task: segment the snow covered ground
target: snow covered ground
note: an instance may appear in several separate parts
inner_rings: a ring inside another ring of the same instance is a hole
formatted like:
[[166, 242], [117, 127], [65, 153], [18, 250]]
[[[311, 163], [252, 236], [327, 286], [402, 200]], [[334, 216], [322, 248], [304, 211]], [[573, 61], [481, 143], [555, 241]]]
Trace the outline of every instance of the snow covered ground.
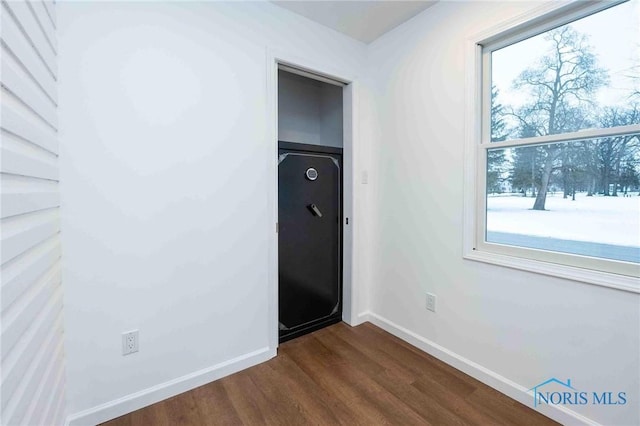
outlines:
[[548, 194], [546, 202], [546, 211], [531, 211], [534, 201], [532, 197], [512, 196], [489, 196], [487, 200], [487, 230], [491, 231], [577, 241], [583, 241], [625, 246], [640, 247], [640, 197], [634, 192], [631, 197], [606, 197], [600, 196], [586, 197], [586, 193], [576, 194], [576, 200], [562, 199], [562, 193]]

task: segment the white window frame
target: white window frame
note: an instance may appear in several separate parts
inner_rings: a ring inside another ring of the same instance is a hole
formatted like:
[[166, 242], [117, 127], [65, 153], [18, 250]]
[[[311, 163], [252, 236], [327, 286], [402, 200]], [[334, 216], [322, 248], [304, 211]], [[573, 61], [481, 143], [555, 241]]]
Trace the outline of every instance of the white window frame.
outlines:
[[591, 130], [500, 142], [490, 142], [490, 89], [491, 85], [490, 52], [624, 2], [628, 0], [592, 2], [574, 1], [566, 3], [549, 2], [529, 12], [474, 36], [467, 40], [466, 65], [465, 156], [464, 197], [464, 258], [508, 267], [636, 293], [640, 293], [640, 266], [633, 263], [491, 243], [485, 242], [486, 212], [486, 160], [488, 149], [547, 144], [553, 142], [640, 133], [640, 125]]

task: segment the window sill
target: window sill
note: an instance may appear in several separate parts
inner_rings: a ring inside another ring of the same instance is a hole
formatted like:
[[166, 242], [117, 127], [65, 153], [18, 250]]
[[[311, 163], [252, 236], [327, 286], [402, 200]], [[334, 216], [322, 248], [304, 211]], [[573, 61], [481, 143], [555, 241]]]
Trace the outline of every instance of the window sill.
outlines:
[[464, 254], [464, 259], [482, 262], [559, 278], [630, 292], [640, 294], [640, 279], [633, 277], [557, 264], [482, 251], [473, 250]]

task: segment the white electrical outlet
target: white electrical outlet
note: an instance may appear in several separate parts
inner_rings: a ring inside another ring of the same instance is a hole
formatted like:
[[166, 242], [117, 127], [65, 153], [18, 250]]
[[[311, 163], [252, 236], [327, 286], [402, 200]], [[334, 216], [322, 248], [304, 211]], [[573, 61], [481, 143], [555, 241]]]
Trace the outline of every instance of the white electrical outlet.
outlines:
[[138, 352], [139, 348], [139, 337], [138, 330], [131, 330], [133, 331], [126, 332], [122, 334], [122, 354], [127, 355], [133, 353]]
[[436, 295], [435, 295], [431, 293], [426, 293], [426, 309], [432, 311], [432, 312], [436, 312]]

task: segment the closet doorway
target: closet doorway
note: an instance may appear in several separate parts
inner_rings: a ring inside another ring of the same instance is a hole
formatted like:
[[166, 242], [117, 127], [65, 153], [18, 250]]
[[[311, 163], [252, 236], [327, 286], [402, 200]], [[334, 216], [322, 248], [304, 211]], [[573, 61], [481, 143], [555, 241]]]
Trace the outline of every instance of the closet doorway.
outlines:
[[287, 66], [280, 66], [278, 73], [278, 316], [279, 341], [283, 342], [342, 320], [343, 303], [343, 235], [346, 222], [343, 212], [343, 93], [344, 83], [335, 81]]

